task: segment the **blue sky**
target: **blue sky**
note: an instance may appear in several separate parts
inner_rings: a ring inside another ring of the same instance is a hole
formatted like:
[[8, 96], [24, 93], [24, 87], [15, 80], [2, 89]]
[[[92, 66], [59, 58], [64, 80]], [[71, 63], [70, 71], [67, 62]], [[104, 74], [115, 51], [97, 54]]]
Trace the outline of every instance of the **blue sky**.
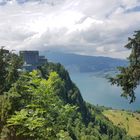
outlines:
[[86, 55], [97, 55], [113, 57], [120, 58], [126, 58], [130, 52], [123, 47], [127, 42], [127, 38], [133, 35], [133, 32], [140, 29], [140, 0], [0, 0], [0, 45], [5, 46], [9, 49], [20, 50], [24, 49], [29, 50], [33, 49], [55, 51], [60, 51], [70, 53], [74, 53]]

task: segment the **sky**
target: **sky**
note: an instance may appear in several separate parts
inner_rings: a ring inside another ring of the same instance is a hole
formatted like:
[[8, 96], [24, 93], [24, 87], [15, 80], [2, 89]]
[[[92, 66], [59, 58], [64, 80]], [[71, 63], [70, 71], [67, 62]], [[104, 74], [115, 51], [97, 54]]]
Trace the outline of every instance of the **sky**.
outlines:
[[119, 58], [125, 58], [129, 55], [130, 51], [124, 48], [124, 46], [128, 41], [128, 37], [132, 37], [132, 36], [136, 30], [140, 30], [140, 0], [0, 0], [0, 46], [6, 46], [7, 49], [19, 51], [20, 50], [29, 50], [52, 51], [57, 51], [69, 53], [73, 53], [85, 55], [105, 56]]

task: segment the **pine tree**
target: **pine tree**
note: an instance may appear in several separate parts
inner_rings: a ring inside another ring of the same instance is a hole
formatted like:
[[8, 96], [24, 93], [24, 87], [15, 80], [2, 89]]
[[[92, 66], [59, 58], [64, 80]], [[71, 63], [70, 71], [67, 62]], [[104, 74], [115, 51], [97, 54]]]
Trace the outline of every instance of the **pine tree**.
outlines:
[[4, 94], [2, 93], [8, 91], [13, 83], [18, 79], [19, 75], [18, 69], [22, 66], [23, 63], [21, 58], [18, 55], [8, 51], [9, 50], [4, 49], [4, 47], [1, 47], [0, 50], [0, 95]]
[[136, 31], [133, 38], [128, 38], [128, 44], [125, 45], [125, 49], [126, 48], [130, 50], [131, 50], [130, 56], [128, 58], [129, 65], [126, 67], [119, 67], [119, 75], [118, 73], [115, 77], [111, 77], [110, 80], [110, 81], [113, 85], [116, 84], [116, 85], [121, 87], [123, 92], [122, 92], [121, 96], [128, 98], [129, 96], [130, 100], [130, 103], [134, 102], [136, 97], [135, 96], [135, 92], [134, 92], [138, 85], [139, 85], [140, 81], [140, 31]]

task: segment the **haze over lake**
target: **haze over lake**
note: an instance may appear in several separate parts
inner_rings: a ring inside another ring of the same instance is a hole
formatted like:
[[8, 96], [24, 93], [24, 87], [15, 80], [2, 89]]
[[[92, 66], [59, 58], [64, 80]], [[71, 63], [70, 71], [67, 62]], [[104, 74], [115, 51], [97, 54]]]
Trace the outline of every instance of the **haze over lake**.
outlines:
[[101, 105], [114, 108], [117, 109], [137, 110], [139, 110], [140, 106], [140, 95], [139, 90], [140, 92], [140, 87], [137, 88], [136, 93], [136, 97], [137, 97], [135, 102], [131, 104], [130, 105], [127, 99], [120, 97], [121, 89], [115, 86], [111, 86], [107, 79], [103, 77], [99, 76], [97, 76], [93, 73], [70, 73], [71, 79], [73, 80], [80, 90], [83, 97], [85, 101], [86, 101], [92, 104], [97, 105]]
[[117, 109], [138, 110], [140, 109], [140, 95], [139, 90], [140, 92], [140, 86], [136, 91], [136, 97], [137, 97], [135, 102], [129, 105], [129, 101], [119, 95], [121, 95], [121, 90], [120, 88], [115, 86], [111, 86], [111, 85], [105, 77], [105, 76], [109, 74], [114, 75], [117, 71], [116, 67], [121, 66], [127, 66], [127, 62], [126, 60], [110, 58], [111, 57], [104, 57], [98, 56], [100, 57], [92, 56], [86, 56], [74, 54], [61, 53], [55, 52], [41, 52], [42, 55], [45, 55], [48, 60], [54, 62], [58, 62], [62, 64], [69, 71], [71, 78], [76, 85], [78, 86], [85, 101], [95, 105], [101, 105], [114, 108]]

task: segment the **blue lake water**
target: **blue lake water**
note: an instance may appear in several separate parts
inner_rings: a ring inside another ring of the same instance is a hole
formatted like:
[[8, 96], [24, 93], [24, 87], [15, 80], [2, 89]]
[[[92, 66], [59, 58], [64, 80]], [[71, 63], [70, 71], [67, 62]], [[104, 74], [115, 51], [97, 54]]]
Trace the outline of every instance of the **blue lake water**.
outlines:
[[111, 86], [107, 79], [104, 78], [100, 76], [101, 77], [94, 75], [96, 74], [90, 73], [70, 73], [71, 78], [73, 81], [78, 87], [79, 88], [84, 99], [86, 101], [92, 104], [97, 105], [101, 105], [114, 108], [117, 109], [137, 110], [140, 110], [140, 87], [137, 88], [136, 93], [136, 97], [137, 97], [135, 102], [131, 104], [129, 104], [129, 101], [124, 98], [120, 97], [121, 91], [121, 89], [115, 86]]

